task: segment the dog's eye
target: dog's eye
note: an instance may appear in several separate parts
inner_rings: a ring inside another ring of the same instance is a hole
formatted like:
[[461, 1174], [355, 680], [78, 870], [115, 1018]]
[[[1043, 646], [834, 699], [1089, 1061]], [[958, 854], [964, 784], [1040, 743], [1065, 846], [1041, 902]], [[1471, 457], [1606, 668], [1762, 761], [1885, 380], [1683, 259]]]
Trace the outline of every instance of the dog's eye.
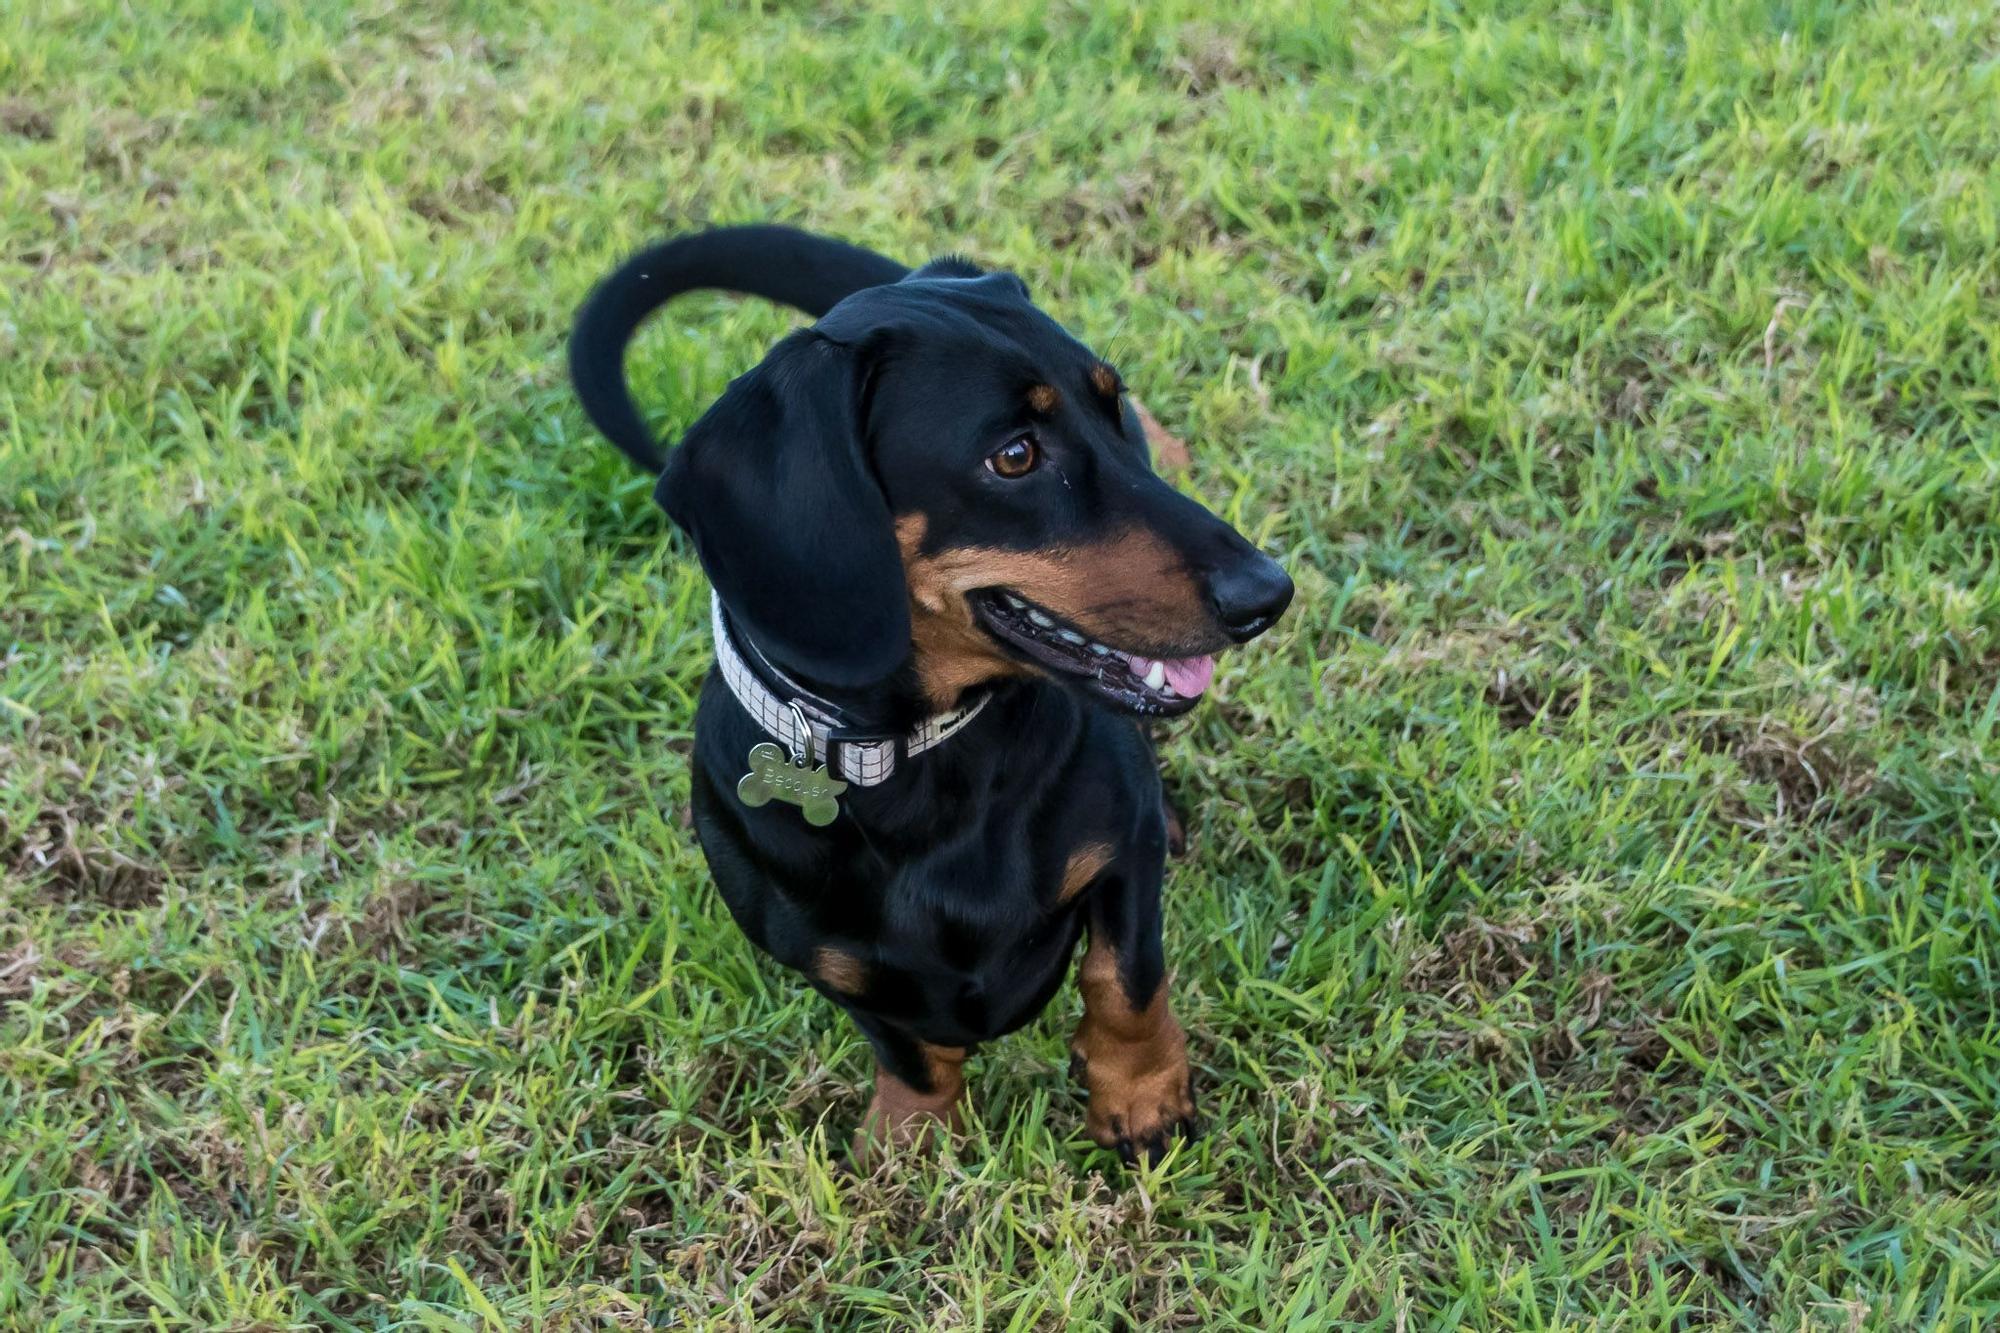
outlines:
[[989, 469], [1002, 478], [1013, 479], [1025, 476], [1036, 468], [1040, 460], [1040, 451], [1032, 436], [1024, 434], [1016, 437], [988, 456], [986, 463]]

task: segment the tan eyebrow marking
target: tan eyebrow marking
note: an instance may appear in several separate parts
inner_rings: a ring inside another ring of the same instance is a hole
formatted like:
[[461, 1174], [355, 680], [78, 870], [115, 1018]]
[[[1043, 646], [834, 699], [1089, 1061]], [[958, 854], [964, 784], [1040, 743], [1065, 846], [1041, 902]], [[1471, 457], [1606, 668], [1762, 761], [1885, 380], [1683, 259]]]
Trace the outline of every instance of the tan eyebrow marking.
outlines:
[[1099, 393], [1107, 397], [1116, 397], [1123, 387], [1116, 371], [1106, 363], [1099, 363], [1090, 370], [1090, 379], [1093, 386]]
[[1027, 397], [1030, 407], [1039, 414], [1046, 415], [1053, 413], [1060, 402], [1060, 392], [1054, 387], [1047, 384], [1037, 384], [1029, 389]]

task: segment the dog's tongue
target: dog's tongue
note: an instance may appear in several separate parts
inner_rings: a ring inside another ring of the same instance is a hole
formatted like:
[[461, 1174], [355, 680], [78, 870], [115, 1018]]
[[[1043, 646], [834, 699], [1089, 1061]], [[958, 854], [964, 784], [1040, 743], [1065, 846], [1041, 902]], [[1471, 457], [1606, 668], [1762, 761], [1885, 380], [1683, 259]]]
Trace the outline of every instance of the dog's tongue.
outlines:
[[1216, 662], [1212, 655], [1179, 659], [1163, 659], [1166, 680], [1178, 695], [1191, 698], [1202, 694], [1212, 681]]

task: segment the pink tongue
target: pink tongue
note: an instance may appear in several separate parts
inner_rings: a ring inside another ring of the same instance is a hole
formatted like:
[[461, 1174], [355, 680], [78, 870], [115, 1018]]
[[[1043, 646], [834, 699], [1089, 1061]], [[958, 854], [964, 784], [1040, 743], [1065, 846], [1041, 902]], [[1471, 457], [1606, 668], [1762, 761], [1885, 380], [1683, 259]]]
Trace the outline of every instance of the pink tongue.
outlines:
[[1211, 682], [1215, 668], [1215, 660], [1213, 656], [1163, 660], [1165, 679], [1176, 693], [1184, 697], [1194, 697], [1202, 694]]

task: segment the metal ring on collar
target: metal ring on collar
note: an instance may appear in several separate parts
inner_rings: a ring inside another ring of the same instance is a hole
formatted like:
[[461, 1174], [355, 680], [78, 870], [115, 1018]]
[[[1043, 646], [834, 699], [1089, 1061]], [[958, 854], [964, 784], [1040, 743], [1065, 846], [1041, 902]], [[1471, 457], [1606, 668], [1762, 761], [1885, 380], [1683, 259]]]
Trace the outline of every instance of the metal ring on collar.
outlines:
[[787, 705], [795, 724], [796, 734], [792, 747], [793, 762], [799, 767], [810, 768], [814, 758], [814, 735], [806, 714], [798, 700], [788, 700]]

